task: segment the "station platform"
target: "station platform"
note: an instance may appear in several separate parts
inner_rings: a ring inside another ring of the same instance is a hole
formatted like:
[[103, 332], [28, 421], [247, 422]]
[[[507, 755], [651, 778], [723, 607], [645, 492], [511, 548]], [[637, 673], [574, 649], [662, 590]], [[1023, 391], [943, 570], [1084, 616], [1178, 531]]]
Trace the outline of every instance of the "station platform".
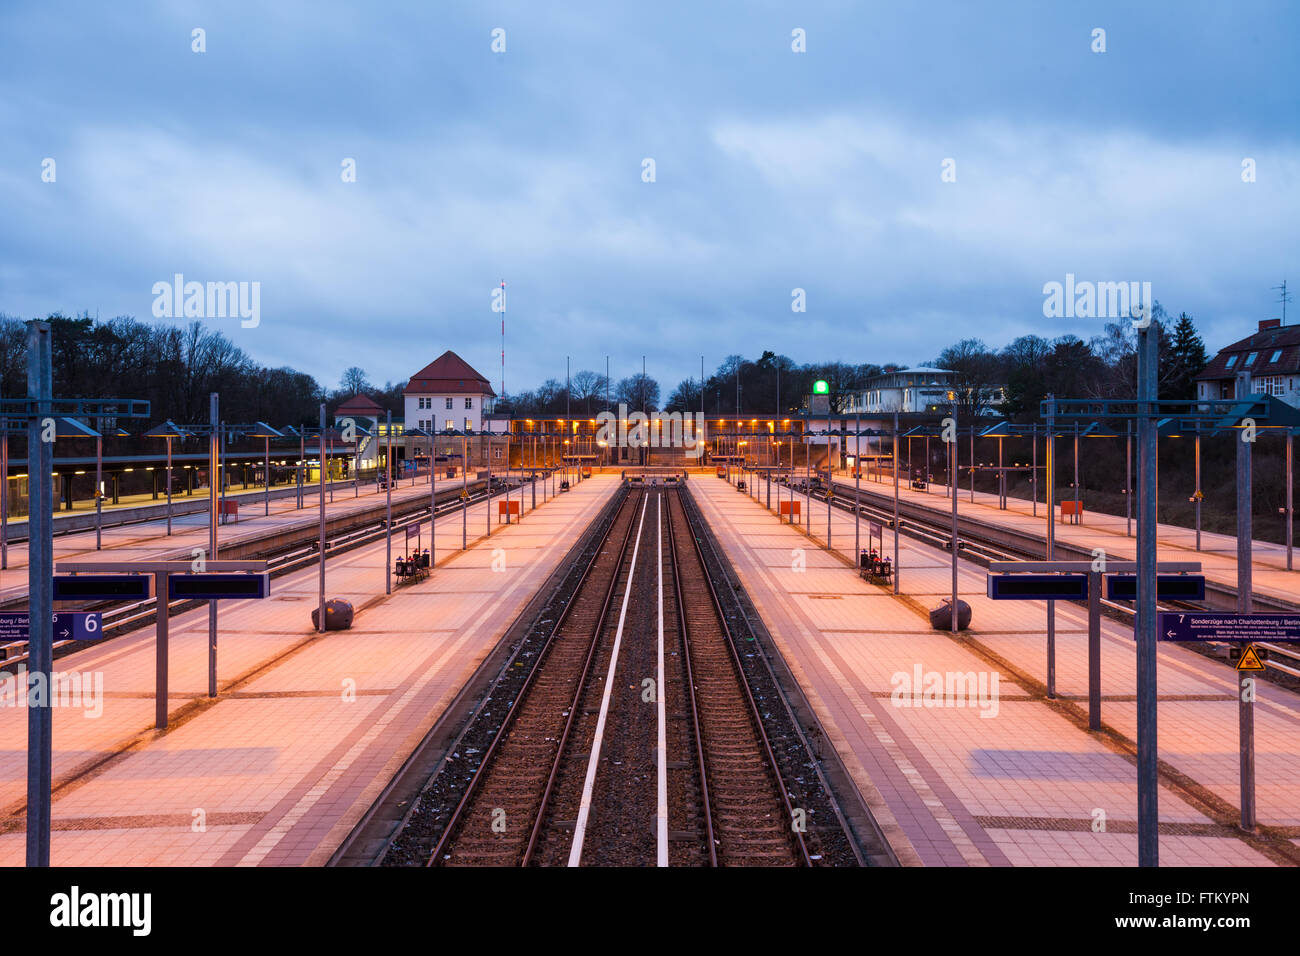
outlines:
[[[209, 521], [206, 508], [203, 512], [172, 516], [172, 535], [166, 535], [166, 518], [103, 527], [101, 534], [102, 550], [95, 550], [96, 535], [94, 529], [57, 535], [53, 539], [54, 561], [99, 561], [160, 560], [173, 557], [189, 559], [194, 548], [208, 549]], [[247, 542], [300, 529], [319, 528], [319, 491], [313, 486], [310, 494], [305, 494], [303, 508], [296, 508], [296, 496], [272, 498], [267, 509], [261, 494], [238, 496], [239, 515], [218, 526], [218, 544], [224, 558]], [[332, 502], [327, 491], [326, 519], [329, 523], [356, 512], [384, 507], [386, 494], [371, 483], [353, 490], [351, 486], [335, 487]], [[25, 541], [8, 546], [8, 568], [0, 572], [0, 605], [23, 598], [27, 592], [27, 545]], [[427, 475], [394, 483], [392, 497], [394, 507], [411, 501], [428, 503], [429, 487]], [[440, 479], [436, 487], [439, 499], [460, 494], [462, 479]], [[531, 504], [531, 490], [523, 488], [527, 506]], [[543, 495], [539, 484], [538, 501]]]
[[[1159, 523], [1157, 534], [1162, 561], [1200, 561], [1206, 578], [1235, 589], [1237, 581], [1237, 537], [1202, 531], [1200, 552], [1196, 548], [1195, 529]], [[1079, 524], [1068, 523], [1072, 518], [1061, 519], [1058, 508], [1055, 536], [1058, 543], [1090, 551], [1101, 547], [1111, 560], [1136, 560], [1136, 517], [1129, 526], [1125, 516], [1085, 511]], [[976, 491], [973, 504], [969, 490], [960, 488], [958, 506], [962, 516], [1006, 527], [1046, 541], [1046, 505], [1039, 501], [1035, 517], [1033, 502], [1009, 496], [1007, 510], [998, 509], [998, 495]], [[1286, 546], [1256, 539], [1252, 543], [1252, 593], [1266, 595], [1290, 604], [1300, 605], [1300, 570], [1286, 570]], [[952, 506], [944, 485], [931, 483], [928, 491], [913, 490], [904, 480], [899, 488], [899, 501], [934, 509], [940, 521], [949, 521]], [[864, 493], [893, 496], [893, 481], [868, 480], [864, 475], [860, 485]], [[854, 483], [851, 473], [836, 472], [837, 495], [852, 494]], [[1293, 563], [1300, 569], [1300, 555], [1293, 555]]]
[[[317, 567], [274, 579], [270, 599], [222, 603], [219, 621], [219, 697], [207, 698], [207, 610], [201, 609], [171, 618], [169, 728], [154, 730], [154, 632], [143, 629], [55, 660], [56, 670], [103, 687], [96, 705], [54, 707], [53, 865], [63, 866], [216, 865], [320, 865], [328, 859], [619, 484], [613, 479], [584, 481], [533, 509], [527, 494], [521, 521], [498, 526], [493, 502], [491, 537], [485, 503], [469, 508], [470, 547], [462, 552], [460, 513], [439, 518], [435, 566], [429, 578], [385, 592], [385, 547], [382, 541], [333, 558], [327, 565], [327, 596], [349, 599], [358, 611], [351, 630], [316, 634], [309, 615], [317, 605]], [[0, 865], [23, 864], [27, 713], [0, 698]]]
[[[687, 485], [902, 863], [928, 866], [1137, 865], [1135, 647], [1130, 627], [1102, 618], [1102, 731], [1087, 730], [1087, 624], [1084, 609], [1057, 602], [1056, 700], [1046, 698], [1045, 606], [1037, 602], [990, 602], [985, 595], [985, 571], [963, 561], [959, 567], [959, 595], [972, 606], [972, 627], [958, 636], [931, 630], [926, 612], [951, 593], [951, 563], [947, 552], [900, 537], [900, 595], [861, 580], [853, 566], [854, 518], [839, 509], [832, 511], [832, 552], [825, 549], [825, 503], [813, 502], [812, 538], [727, 482], [701, 479]], [[1161, 865], [1297, 865], [1300, 855], [1300, 695], [1261, 681], [1255, 713], [1259, 834], [1239, 829], [1238, 722], [1234, 672], [1229, 666], [1171, 644], [1158, 647]], [[975, 679], [966, 693], [949, 693], [948, 674]], [[944, 692], [925, 695], [926, 681], [935, 673], [944, 681]], [[893, 534], [885, 528], [884, 551], [892, 556]]]

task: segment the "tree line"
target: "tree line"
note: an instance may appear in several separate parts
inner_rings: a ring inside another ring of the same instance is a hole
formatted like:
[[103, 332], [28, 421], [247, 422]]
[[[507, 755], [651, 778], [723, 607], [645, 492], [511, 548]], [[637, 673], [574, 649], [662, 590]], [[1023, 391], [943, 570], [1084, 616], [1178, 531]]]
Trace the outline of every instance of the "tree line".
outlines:
[[[220, 392], [225, 421], [264, 421], [275, 426], [317, 423], [319, 403], [326, 402], [328, 413], [349, 397], [363, 393], [402, 417], [404, 381], [374, 386], [360, 367], [347, 368], [337, 389], [327, 389], [311, 375], [289, 367], [267, 368], [201, 321], [175, 327], [120, 317], [100, 322], [84, 314], [73, 319], [56, 313], [47, 318], [52, 327], [54, 391], [60, 397], [124, 397], [149, 399], [155, 417], [142, 430], [169, 418], [179, 424], [206, 422], [209, 392]], [[728, 355], [703, 382], [693, 377], [680, 381], [663, 401], [660, 385], [652, 376], [637, 373], [614, 382], [595, 370], [581, 369], [564, 382], [551, 377], [535, 388], [502, 397], [497, 408], [519, 417], [588, 416], [623, 403], [633, 409], [708, 413], [714, 415], [797, 413], [819, 380], [827, 383], [831, 411], [843, 413], [872, 377], [906, 367], [901, 363], [799, 363], [766, 350], [756, 359]], [[1023, 335], [997, 351], [974, 337], [952, 344], [927, 364], [954, 372], [954, 387], [967, 413], [987, 410], [999, 389], [1006, 399], [999, 410], [1017, 419], [1036, 419], [1040, 401], [1050, 393], [1061, 397], [1106, 398], [1132, 396], [1136, 378], [1136, 332], [1126, 323], [1108, 323], [1100, 334], [1086, 341], [1076, 336]], [[1184, 312], [1174, 321], [1157, 302], [1152, 313], [1158, 336], [1161, 398], [1194, 398], [1195, 376], [1207, 366], [1207, 351], [1191, 317]], [[0, 314], [0, 396], [18, 397], [26, 394], [26, 328], [21, 320]]]
[[[219, 392], [223, 421], [238, 423], [261, 421], [276, 427], [318, 424], [320, 402], [326, 402], [328, 412], [354, 393], [347, 380], [337, 389], [325, 389], [312, 375], [287, 366], [272, 368], [259, 363], [221, 334], [196, 321], [184, 326], [167, 326], [122, 316], [99, 322], [88, 315], [68, 317], [56, 313], [44, 319], [51, 325], [53, 392], [60, 398], [116, 397], [149, 400], [152, 419], [120, 423], [133, 434], [170, 420], [179, 425], [208, 423], [210, 392]], [[26, 323], [12, 316], [0, 315], [0, 397], [24, 397], [27, 392]], [[382, 390], [368, 392], [382, 405], [402, 415], [402, 383], [389, 384]]]

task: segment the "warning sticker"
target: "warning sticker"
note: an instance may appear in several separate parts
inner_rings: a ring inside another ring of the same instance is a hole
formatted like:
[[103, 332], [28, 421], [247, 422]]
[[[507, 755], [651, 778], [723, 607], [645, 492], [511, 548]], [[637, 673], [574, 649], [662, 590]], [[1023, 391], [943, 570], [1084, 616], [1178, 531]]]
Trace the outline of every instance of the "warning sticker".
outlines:
[[1260, 659], [1254, 645], [1247, 645], [1244, 649], [1241, 656], [1236, 665], [1237, 671], [1261, 671], [1265, 670], [1265, 666]]

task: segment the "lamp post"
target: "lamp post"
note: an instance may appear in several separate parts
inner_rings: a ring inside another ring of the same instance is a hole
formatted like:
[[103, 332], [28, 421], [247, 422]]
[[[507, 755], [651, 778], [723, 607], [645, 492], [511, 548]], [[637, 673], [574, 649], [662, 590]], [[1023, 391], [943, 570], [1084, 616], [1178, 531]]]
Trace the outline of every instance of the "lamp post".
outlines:
[[901, 572], [899, 560], [899, 512], [900, 508], [899, 493], [899, 450], [898, 446], [899, 428], [899, 413], [894, 411], [892, 450], [892, 465], [894, 485], [893, 520], [894, 543], [893, 590], [895, 594], [899, 593], [899, 580]]
[[[958, 557], [959, 546], [958, 535], [958, 493], [956, 475], [958, 444], [957, 422], [958, 418], [958, 403], [953, 392], [952, 413], [952, 438], [950, 450], [950, 484], [952, 507], [951, 538], [952, 564], [952, 591], [950, 611], [951, 633], [955, 634], [959, 632]], [[975, 431], [972, 423], [972, 437]]]
[[[214, 561], [218, 559], [218, 505], [217, 470], [220, 464], [219, 455], [219, 445], [222, 435], [219, 414], [219, 394], [213, 391], [210, 395], [210, 425], [212, 430], [209, 439], [209, 559]], [[208, 644], [209, 672], [209, 698], [216, 698], [218, 601], [212, 599], [209, 603], [209, 640]], [[167, 601], [166, 595], [159, 595], [158, 600]]]
[[385, 520], [386, 538], [385, 588], [387, 594], [391, 594], [392, 553], [392, 520], [391, 497], [393, 479], [392, 458], [392, 426], [391, 409], [386, 411], [386, 424], [385, 428], [386, 440], [385, 470], [386, 480], [386, 516]]
[[172, 478], [173, 468], [172, 463], [173, 439], [189, 437], [190, 434], [169, 420], [156, 427], [144, 433], [144, 437], [156, 438], [160, 437], [166, 439], [167, 445], [167, 462], [166, 473], [167, 495], [167, 536], [172, 535]]
[[[1053, 396], [1050, 392], [1047, 397], [1049, 403], [1045, 441], [1046, 472], [1045, 507], [1047, 515], [1045, 558], [1049, 562], [1054, 560], [1055, 518], [1055, 421]], [[1047, 698], [1055, 699], [1055, 602], [1049, 599], [1046, 603], [1047, 648]]]
[[9, 467], [8, 460], [8, 422], [7, 418], [0, 417], [0, 570], [7, 570], [7, 551], [8, 547], [7, 536]]

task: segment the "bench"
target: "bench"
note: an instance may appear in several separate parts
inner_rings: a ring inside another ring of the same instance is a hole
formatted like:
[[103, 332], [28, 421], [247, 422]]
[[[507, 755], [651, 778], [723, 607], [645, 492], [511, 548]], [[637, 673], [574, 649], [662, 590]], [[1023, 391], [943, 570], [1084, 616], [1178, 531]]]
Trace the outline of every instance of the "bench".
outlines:
[[888, 557], [882, 557], [873, 549], [869, 552], [864, 550], [860, 552], [859, 565], [860, 575], [863, 579], [876, 583], [890, 583], [892, 575], [892, 560]]
[[394, 572], [400, 583], [404, 583], [421, 580], [429, 574], [431, 559], [430, 552], [426, 551], [405, 557], [399, 557], [395, 563]]
[[517, 500], [507, 501], [503, 500], [498, 502], [498, 522], [500, 523], [502, 517], [517, 516], [521, 516], [521, 502]]
[[568, 492], [570, 485], [569, 481], [565, 480], [560, 483], [559, 491], [564, 492]]

